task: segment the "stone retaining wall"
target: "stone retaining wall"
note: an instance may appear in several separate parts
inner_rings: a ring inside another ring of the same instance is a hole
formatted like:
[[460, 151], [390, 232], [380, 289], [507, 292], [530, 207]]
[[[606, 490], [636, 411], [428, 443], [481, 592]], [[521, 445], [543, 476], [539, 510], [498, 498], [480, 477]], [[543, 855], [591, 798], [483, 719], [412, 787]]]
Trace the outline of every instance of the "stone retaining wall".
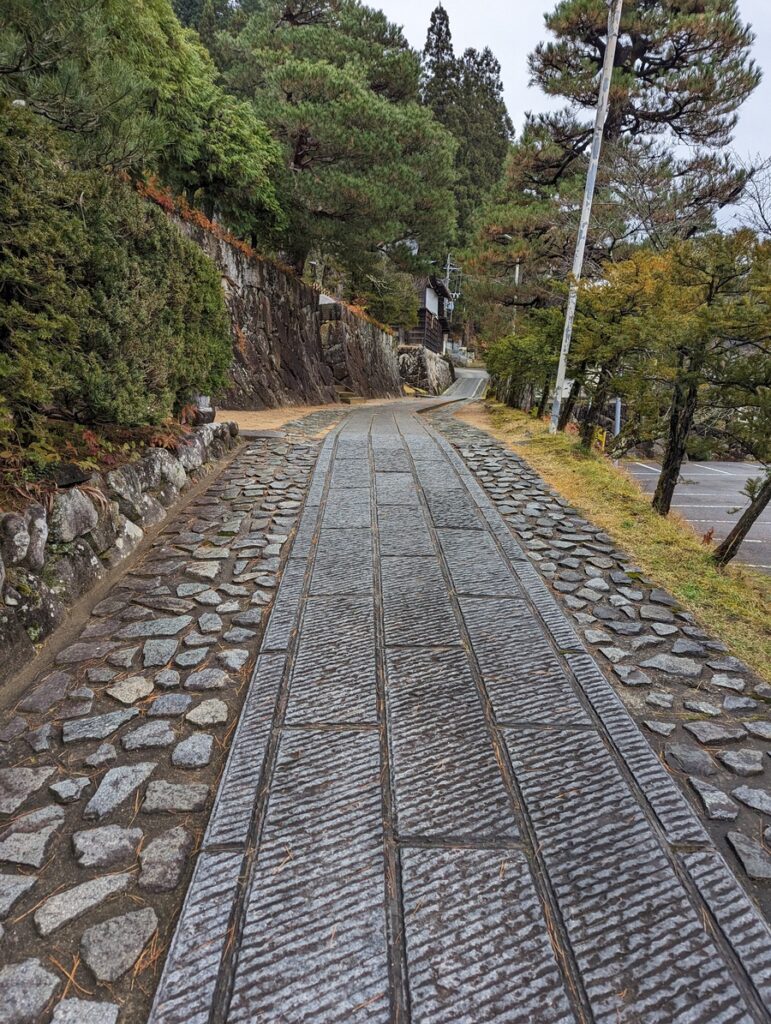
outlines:
[[163, 449], [151, 449], [137, 461], [90, 478], [86, 484], [56, 491], [50, 509], [34, 504], [21, 513], [0, 514], [0, 652], [0, 686], [35, 655], [35, 647], [62, 622], [69, 607], [92, 587], [107, 570], [131, 553], [143, 538], [145, 528], [161, 523], [169, 508], [207, 462], [222, 456], [233, 446], [237, 425], [225, 423], [200, 426], [173, 454]]
[[400, 375], [405, 382], [414, 387], [427, 391], [433, 395], [442, 395], [454, 381], [454, 371], [449, 360], [422, 346], [403, 345], [398, 348], [398, 356]]
[[230, 242], [199, 225], [180, 218], [174, 218], [180, 229], [199, 245], [220, 270], [233, 333], [233, 361], [230, 372], [230, 386], [224, 395], [215, 397], [222, 408], [241, 409], [271, 408], [293, 404], [322, 404], [336, 401], [332, 373], [322, 357], [318, 292], [275, 264], [243, 252]]
[[322, 353], [326, 363], [333, 375], [335, 385], [345, 388], [360, 396], [369, 398], [401, 396], [403, 392], [397, 355], [398, 342], [396, 337], [369, 321], [357, 315], [341, 303], [322, 301], [320, 308]]

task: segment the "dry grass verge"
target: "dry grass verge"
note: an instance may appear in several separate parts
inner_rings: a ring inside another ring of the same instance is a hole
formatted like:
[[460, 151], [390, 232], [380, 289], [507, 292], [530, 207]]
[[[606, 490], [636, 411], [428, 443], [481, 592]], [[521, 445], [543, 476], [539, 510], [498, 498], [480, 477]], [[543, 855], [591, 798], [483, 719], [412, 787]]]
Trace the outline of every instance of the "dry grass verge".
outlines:
[[598, 453], [585, 453], [576, 438], [565, 434], [549, 436], [546, 423], [495, 402], [463, 407], [457, 417], [485, 430], [508, 445], [589, 520], [603, 528], [655, 583], [669, 590], [714, 635], [765, 678], [771, 680], [771, 578], [733, 563], [721, 572], [710, 559], [709, 551], [688, 523], [674, 513], [664, 519], [651, 510], [650, 501], [631, 476]]

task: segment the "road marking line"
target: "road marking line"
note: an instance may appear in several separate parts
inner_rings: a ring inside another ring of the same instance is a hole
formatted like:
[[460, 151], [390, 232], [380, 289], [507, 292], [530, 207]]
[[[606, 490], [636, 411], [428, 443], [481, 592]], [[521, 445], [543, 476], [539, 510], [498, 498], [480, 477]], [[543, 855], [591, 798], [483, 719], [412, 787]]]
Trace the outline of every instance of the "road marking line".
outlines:
[[657, 468], [648, 466], [645, 464], [638, 462], [633, 462], [633, 465], [636, 465], [651, 472], [658, 474], [660, 474], [661, 470]]
[[686, 468], [685, 472], [694, 471], [697, 469], [703, 469], [712, 472], [731, 477], [737, 475], [727, 471], [715, 469], [715, 468], [701, 464], [697, 466], [691, 465]]

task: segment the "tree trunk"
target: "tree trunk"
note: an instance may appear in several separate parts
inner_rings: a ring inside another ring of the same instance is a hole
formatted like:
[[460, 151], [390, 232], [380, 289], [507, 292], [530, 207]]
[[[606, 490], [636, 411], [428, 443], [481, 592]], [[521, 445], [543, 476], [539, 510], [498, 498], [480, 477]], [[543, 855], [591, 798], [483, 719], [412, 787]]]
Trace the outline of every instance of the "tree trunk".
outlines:
[[669, 512], [673, 495], [679, 476], [681, 465], [686, 453], [686, 446], [697, 404], [697, 385], [693, 374], [690, 382], [685, 387], [681, 381], [676, 382], [670, 415], [668, 440], [661, 471], [652, 502], [652, 506], [659, 515], [666, 516]]
[[713, 553], [713, 557], [718, 565], [724, 566], [736, 555], [743, 540], [756, 520], [764, 510], [771, 499], [771, 473], [769, 473], [750, 504], [726, 538], [720, 543]]
[[577, 373], [574, 379], [568, 396], [561, 406], [557, 429], [561, 431], [565, 430], [569, 422], [582, 387], [584, 377], [588, 364], [584, 362], [579, 365]]
[[538, 407], [537, 414], [538, 419], [542, 419], [545, 414], [550, 392], [550, 379], [548, 376], [544, 382]]
[[581, 426], [581, 441], [584, 448], [591, 448], [594, 436], [594, 431], [600, 416], [608, 400], [609, 386], [613, 366], [600, 368], [597, 384], [584, 420]]

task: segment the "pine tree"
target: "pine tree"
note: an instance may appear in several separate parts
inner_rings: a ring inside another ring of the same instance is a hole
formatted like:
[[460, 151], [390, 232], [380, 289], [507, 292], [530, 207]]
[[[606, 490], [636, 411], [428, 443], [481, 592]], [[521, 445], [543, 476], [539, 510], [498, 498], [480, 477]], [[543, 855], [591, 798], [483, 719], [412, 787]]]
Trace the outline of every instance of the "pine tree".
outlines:
[[[695, 145], [723, 146], [729, 143], [739, 107], [759, 83], [761, 73], [748, 55], [755, 36], [739, 17], [737, 0], [668, 0], [627, 0], [623, 9], [619, 40], [614, 61], [614, 74], [605, 132], [607, 138], [670, 133], [682, 142]], [[589, 110], [596, 106], [597, 82], [603, 62], [607, 24], [606, 0], [562, 0], [544, 22], [557, 40], [539, 44], [529, 59], [532, 80], [549, 95], [566, 97], [571, 106]]]
[[204, 0], [172, 0], [172, 5], [177, 16], [182, 25], [186, 27], [197, 27], [202, 9]]
[[289, 218], [281, 249], [299, 270], [312, 250], [334, 256], [349, 270], [378, 253], [386, 253], [414, 241], [426, 257], [441, 251], [454, 228], [453, 181], [453, 140], [419, 101], [419, 62], [398, 28], [381, 13], [349, 0], [287, 4], [278, 0], [266, 0], [223, 54], [223, 75], [230, 90], [251, 103], [258, 117], [266, 122], [283, 149], [283, 167], [276, 180]]

